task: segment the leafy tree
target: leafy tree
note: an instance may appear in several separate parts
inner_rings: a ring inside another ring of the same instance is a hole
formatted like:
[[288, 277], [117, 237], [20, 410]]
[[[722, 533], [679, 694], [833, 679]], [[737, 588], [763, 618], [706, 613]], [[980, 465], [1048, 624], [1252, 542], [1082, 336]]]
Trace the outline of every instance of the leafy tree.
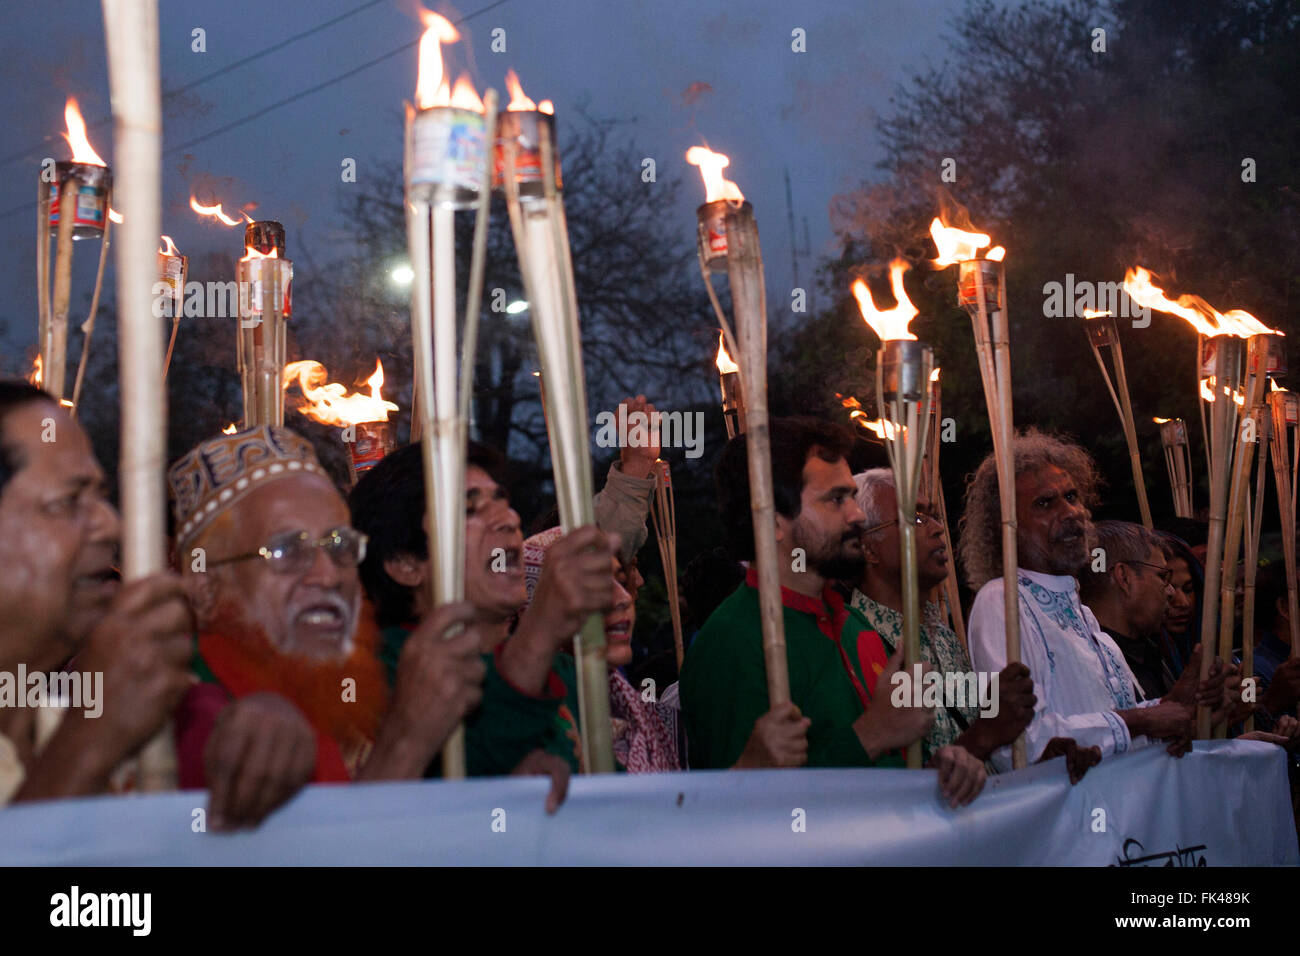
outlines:
[[[848, 290], [853, 276], [866, 273], [888, 302], [883, 265], [896, 254], [913, 261], [907, 291], [921, 313], [912, 328], [935, 346], [944, 384], [944, 411], [957, 421], [957, 442], [942, 449], [948, 499], [954, 511], [963, 478], [991, 447], [968, 321], [954, 306], [953, 272], [927, 272], [929, 222], [954, 195], [965, 204], [975, 225], [1006, 246], [1016, 421], [1071, 433], [1083, 439], [1112, 481], [1105, 512], [1134, 519], [1136, 505], [1119, 421], [1090, 354], [1080, 319], [1045, 316], [1046, 283], [1076, 280], [1120, 282], [1126, 268], [1141, 263], [1166, 278], [1167, 293], [1198, 293], [1223, 310], [1243, 307], [1273, 327], [1295, 333], [1292, 304], [1297, 292], [1296, 194], [1288, 175], [1299, 140], [1296, 74], [1300, 5], [1286, 0], [1184, 4], [1155, 0], [1065, 0], [1009, 6], [972, 0], [954, 26], [946, 60], [902, 85], [879, 129], [885, 149], [878, 179], [837, 200], [832, 213], [843, 238], [843, 254], [821, 273], [834, 306], [782, 340], [782, 397], [816, 394], [823, 410], [836, 404], [819, 368], [837, 351], [849, 359], [843, 383], [872, 395], [874, 336], [863, 326]], [[1154, 312], [1148, 329], [1120, 320], [1149, 493], [1158, 521], [1173, 514], [1153, 415], [1180, 416], [1199, 434], [1194, 372], [1195, 336], [1181, 319]], [[944, 159], [956, 160], [956, 182], [941, 181]], [[1246, 158], [1255, 160], [1255, 181], [1242, 174]]]

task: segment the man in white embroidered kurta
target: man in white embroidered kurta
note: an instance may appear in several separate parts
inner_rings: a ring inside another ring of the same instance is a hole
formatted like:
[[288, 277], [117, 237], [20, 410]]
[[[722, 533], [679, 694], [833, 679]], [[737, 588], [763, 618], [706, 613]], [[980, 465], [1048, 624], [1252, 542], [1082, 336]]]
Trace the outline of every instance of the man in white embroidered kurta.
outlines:
[[[1021, 659], [1031, 671], [1037, 700], [1034, 716], [1025, 733], [1029, 761], [1034, 763], [1052, 737], [1072, 737], [1081, 747], [1098, 746], [1103, 757], [1140, 747], [1151, 742], [1144, 736], [1133, 737], [1124, 719], [1116, 712], [1140, 706], [1134, 692], [1135, 680], [1120, 650], [1102, 630], [1089, 610], [1080, 603], [1074, 577], [1045, 574], [1020, 568], [1019, 575]], [[995, 578], [981, 588], [972, 607], [968, 631], [971, 659], [976, 670], [997, 672], [1007, 665], [1002, 578]], [[1011, 769], [1010, 747], [1002, 747], [991, 758], [1000, 771]]]
[[[1103, 757], [1149, 744], [1147, 737], [1170, 741], [1169, 751], [1178, 757], [1188, 749], [1194, 729], [1192, 705], [1196, 692], [1195, 675], [1162, 699], [1139, 703], [1137, 683], [1121, 652], [1079, 600], [1075, 576], [1088, 565], [1089, 502], [1095, 493], [1096, 470], [1083, 448], [1052, 436], [1030, 431], [1014, 441], [1021, 660], [1028, 666], [1037, 698], [1034, 715], [1025, 733], [1028, 761], [1035, 762], [1053, 737], [1070, 737], [1081, 747], [1097, 747]], [[961, 551], [972, 585], [978, 588], [968, 631], [972, 662], [977, 669], [997, 671], [1007, 664], [1003, 577], [996, 576], [1001, 564], [996, 474], [991, 455], [980, 467], [969, 487]], [[994, 764], [1001, 769], [1011, 766], [1009, 746], [993, 753]]]

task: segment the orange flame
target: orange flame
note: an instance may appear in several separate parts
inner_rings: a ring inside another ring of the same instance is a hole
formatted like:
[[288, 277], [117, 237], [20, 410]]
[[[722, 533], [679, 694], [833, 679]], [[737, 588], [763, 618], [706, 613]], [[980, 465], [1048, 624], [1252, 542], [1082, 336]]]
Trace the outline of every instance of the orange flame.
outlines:
[[65, 107], [65, 122], [68, 130], [64, 135], [72, 150], [72, 162], [104, 167], [107, 165], [92, 147], [88, 140], [85, 123], [75, 98], [69, 97]]
[[440, 44], [456, 42], [461, 36], [449, 20], [439, 14], [426, 10], [420, 10], [420, 16], [425, 29], [419, 41], [417, 83], [415, 93], [416, 106], [420, 109], [427, 109], [440, 104], [436, 102], [442, 87], [446, 85]]
[[180, 254], [171, 237], [167, 235], [162, 235], [161, 238], [165, 245], [159, 248], [158, 252], [161, 255], [173, 257]]
[[328, 383], [328, 374], [324, 366], [313, 360], [304, 360], [286, 364], [283, 375], [283, 384], [286, 389], [296, 380], [302, 392], [303, 400], [298, 407], [299, 412], [322, 424], [340, 426], [388, 420], [388, 411], [398, 411], [397, 405], [382, 398], [381, 390], [384, 380], [382, 363], [377, 359], [375, 372], [365, 381], [370, 391], [368, 395], [357, 393], [348, 394], [346, 387], [338, 383]]
[[1181, 295], [1176, 302], [1168, 299], [1160, 288], [1152, 283], [1152, 273], [1142, 267], [1134, 267], [1125, 272], [1124, 289], [1137, 304], [1181, 317], [1191, 324], [1201, 335], [1212, 336], [1228, 334], [1244, 338], [1253, 335], [1274, 332], [1250, 314], [1242, 310], [1233, 310], [1222, 314], [1197, 295]]
[[[197, 213], [202, 216], [215, 218], [227, 226], [237, 226], [241, 224], [240, 220], [230, 218], [224, 212], [220, 203], [205, 206], [199, 203], [192, 193], [190, 200], [190, 207]], [[255, 221], [241, 210], [240, 214], [248, 222]]]
[[935, 367], [932, 371], [930, 377], [930, 382], [938, 382], [940, 375], [940, 367]]
[[232, 422], [222, 429], [222, 434], [228, 435], [237, 433], [237, 426]]
[[903, 283], [903, 275], [911, 267], [903, 259], [894, 259], [890, 265], [890, 282], [897, 304], [890, 310], [880, 310], [876, 308], [867, 284], [862, 279], [854, 280], [852, 290], [864, 319], [882, 341], [900, 339], [915, 340], [916, 336], [907, 329], [911, 319], [917, 315], [918, 311], [908, 298]]
[[238, 261], [243, 262], [252, 260], [269, 259], [278, 259], [278, 248], [273, 248], [269, 254], [265, 254], [254, 247], [246, 245], [246, 255]]
[[124, 216], [110, 206], [108, 216], [111, 221], [116, 224], [122, 224], [124, 221]]
[[686, 150], [685, 158], [688, 163], [699, 167], [706, 191], [706, 204], [724, 199], [735, 202], [744, 202], [744, 196], [735, 183], [723, 177], [721, 170], [730, 164], [729, 156], [712, 151], [706, 147], [696, 146]]
[[727, 350], [725, 346], [724, 335], [720, 330], [719, 342], [719, 346], [715, 362], [717, 368], [720, 374], [738, 373], [739, 369]]
[[983, 258], [1001, 262], [1005, 255], [1005, 248], [997, 246], [981, 256], [977, 251], [990, 244], [992, 240], [988, 234], [967, 231], [946, 225], [940, 218], [935, 218], [931, 223], [930, 232], [935, 242], [939, 256], [933, 262], [935, 266], [943, 268], [965, 260]]
[[536, 111], [538, 108], [535, 102], [525, 94], [517, 75], [513, 69], [508, 69], [505, 78], [505, 83], [511, 98], [506, 111]]
[[485, 113], [485, 105], [467, 76], [461, 75], [458, 79], [450, 95], [449, 105], [453, 107]]
[[1161, 424], [1167, 423], [1176, 420], [1174, 419], [1164, 418], [1156, 416], [1152, 420], [1154, 423]]
[[1084, 319], [1091, 319], [1101, 317], [1110, 316], [1111, 312], [1108, 310], [1097, 310], [1085, 309], [1083, 315]]
[[29, 383], [39, 388], [43, 386], [43, 362], [42, 357], [38, 354], [35, 358], [31, 369], [27, 377]]
[[540, 101], [537, 108], [539, 112], [550, 115], [554, 115], [554, 107], [552, 101], [548, 99]]
[[849, 417], [851, 422], [865, 430], [872, 432], [879, 439], [893, 439], [897, 429], [893, 422], [883, 419], [869, 420], [862, 408], [860, 401], [854, 395], [846, 396], [836, 393], [836, 397], [840, 399], [843, 407], [849, 410]]
[[[1219, 390], [1215, 386], [1215, 376], [1210, 376], [1200, 380], [1200, 396], [1203, 401], [1213, 403]], [[1233, 389], [1233, 401], [1238, 405], [1244, 407], [1244, 395], [1239, 389]]]
[[883, 419], [867, 420], [864, 413], [860, 412], [850, 413], [850, 417], [860, 426], [874, 433], [877, 438], [893, 440], [898, 429], [893, 422]]

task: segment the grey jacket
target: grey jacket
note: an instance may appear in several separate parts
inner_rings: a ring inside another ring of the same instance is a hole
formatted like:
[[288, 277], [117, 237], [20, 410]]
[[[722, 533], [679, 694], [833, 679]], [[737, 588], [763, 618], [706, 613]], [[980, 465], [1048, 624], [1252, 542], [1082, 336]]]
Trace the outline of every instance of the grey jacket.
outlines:
[[635, 478], [623, 473], [616, 460], [610, 467], [605, 486], [594, 498], [595, 519], [598, 526], [603, 532], [620, 534], [622, 544], [620, 556], [626, 562], [636, 555], [649, 538], [646, 522], [655, 485], [655, 477]]

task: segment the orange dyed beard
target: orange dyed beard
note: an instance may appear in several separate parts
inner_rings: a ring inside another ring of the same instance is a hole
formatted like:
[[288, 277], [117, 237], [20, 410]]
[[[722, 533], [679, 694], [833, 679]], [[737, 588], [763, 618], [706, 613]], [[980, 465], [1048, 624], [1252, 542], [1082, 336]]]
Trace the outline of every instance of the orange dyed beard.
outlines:
[[[364, 606], [359, 616], [351, 653], [345, 659], [324, 661], [288, 655], [276, 650], [262, 625], [250, 622], [242, 615], [236, 602], [224, 601], [218, 606], [211, 625], [200, 638], [200, 652], [216, 676], [236, 698], [263, 691], [279, 694], [293, 703], [313, 727], [343, 745], [373, 741], [387, 704], [387, 683], [377, 652], [380, 636], [378, 627]], [[344, 680], [352, 679], [355, 692], [345, 693]]]

